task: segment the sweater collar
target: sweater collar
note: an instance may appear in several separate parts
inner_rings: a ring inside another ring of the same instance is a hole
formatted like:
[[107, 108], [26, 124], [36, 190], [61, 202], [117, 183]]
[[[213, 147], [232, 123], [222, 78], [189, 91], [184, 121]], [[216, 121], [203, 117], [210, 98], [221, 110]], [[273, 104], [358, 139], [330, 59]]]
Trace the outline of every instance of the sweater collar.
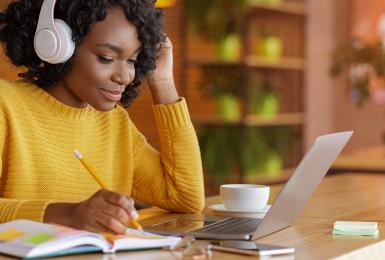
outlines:
[[78, 108], [67, 105], [58, 100], [43, 89], [31, 83], [27, 84], [32, 96], [36, 97], [37, 102], [38, 101], [45, 107], [57, 116], [67, 119], [78, 120], [82, 120], [90, 117], [98, 113], [103, 113], [98, 111], [88, 104], [83, 108]]

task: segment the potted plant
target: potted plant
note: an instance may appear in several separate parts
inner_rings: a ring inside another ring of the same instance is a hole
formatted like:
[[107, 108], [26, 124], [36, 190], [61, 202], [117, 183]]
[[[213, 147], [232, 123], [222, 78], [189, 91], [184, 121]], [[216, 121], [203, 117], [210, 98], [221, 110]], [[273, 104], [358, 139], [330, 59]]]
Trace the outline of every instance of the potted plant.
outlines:
[[212, 128], [208, 127], [200, 130], [198, 134], [204, 169], [212, 176], [215, 184], [222, 184], [230, 174], [232, 172], [236, 170], [236, 165], [239, 164], [240, 158], [240, 154], [239, 152], [241, 148], [240, 135], [239, 128]]
[[349, 73], [348, 82], [350, 95], [353, 101], [358, 105], [362, 105], [370, 98], [375, 101], [385, 103], [384, 97], [385, 87], [385, 56], [384, 45], [380, 43], [370, 44], [366, 44], [358, 40], [354, 40], [349, 43], [341, 47], [334, 53], [331, 67], [330, 74], [335, 77], [341, 74], [344, 69], [349, 68]]
[[280, 174], [284, 165], [283, 159], [292, 149], [295, 141], [293, 128], [280, 126], [282, 127], [252, 128], [247, 130], [245, 146], [243, 147], [242, 158], [242, 166], [246, 176], [262, 174], [267, 175], [273, 175]]
[[261, 74], [254, 73], [250, 78], [250, 85], [248, 89], [248, 107], [249, 113], [257, 115], [264, 118], [271, 118], [277, 115], [279, 108], [279, 100], [278, 95], [274, 89], [274, 83], [275, 85], [274, 79], [264, 79]]
[[277, 6], [281, 4], [282, 2], [282, 0], [249, 0], [250, 3], [266, 4], [272, 5], [273, 6]]
[[229, 128], [207, 128], [201, 129], [198, 134], [202, 156], [203, 166], [213, 178], [215, 183], [218, 184], [225, 182], [232, 172], [237, 172], [237, 169], [241, 169], [246, 176], [261, 174], [273, 175], [281, 172], [283, 165], [283, 159], [291, 150], [295, 141], [293, 128], [289, 127], [259, 128], [253, 128], [245, 129], [234, 127]]
[[258, 43], [258, 55], [265, 58], [270, 61], [276, 61], [280, 59], [282, 55], [283, 46], [282, 39], [278, 36], [271, 35], [262, 36]]
[[217, 47], [218, 57], [224, 60], [236, 60], [240, 57], [241, 46], [238, 33], [240, 32], [242, 24], [241, 18], [248, 9], [249, 0], [209, 0], [211, 1], [203, 0], [184, 0], [185, 7], [185, 11], [194, 31], [215, 42]]
[[217, 41], [217, 55], [220, 60], [227, 61], [236, 61], [240, 59], [241, 53], [241, 41], [239, 35], [236, 33], [232, 33], [225, 36]]
[[213, 97], [216, 103], [218, 115], [222, 120], [229, 121], [237, 121], [240, 119], [241, 113], [240, 103], [242, 75], [240, 70], [230, 67], [214, 67], [208, 66], [204, 68], [203, 78], [201, 82], [202, 89], [203, 93], [207, 94], [208, 96]]

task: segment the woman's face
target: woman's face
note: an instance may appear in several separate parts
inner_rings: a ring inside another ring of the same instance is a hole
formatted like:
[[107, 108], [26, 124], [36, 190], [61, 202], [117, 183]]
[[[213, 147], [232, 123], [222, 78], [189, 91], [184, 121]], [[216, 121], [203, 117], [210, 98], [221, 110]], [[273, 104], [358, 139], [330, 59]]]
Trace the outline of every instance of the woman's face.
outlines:
[[107, 111], [112, 109], [120, 99], [125, 87], [134, 79], [135, 73], [135, 69], [134, 64], [140, 51], [141, 46], [136, 28], [133, 24], [129, 22], [121, 8], [112, 8], [108, 13], [106, 19], [95, 24], [90, 31], [85, 37], [81, 45], [76, 49], [74, 59], [69, 74], [56, 86], [48, 90], [48, 92], [62, 102], [68, 105], [79, 108], [84, 107], [88, 104], [101, 111]]

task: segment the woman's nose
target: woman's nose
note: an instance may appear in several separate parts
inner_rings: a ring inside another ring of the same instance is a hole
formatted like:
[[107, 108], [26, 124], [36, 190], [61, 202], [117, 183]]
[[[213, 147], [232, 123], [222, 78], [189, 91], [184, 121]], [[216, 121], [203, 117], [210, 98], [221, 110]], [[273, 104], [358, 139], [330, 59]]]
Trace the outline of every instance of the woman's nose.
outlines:
[[129, 64], [125, 63], [118, 66], [112, 76], [112, 80], [120, 85], [129, 85], [133, 80], [135, 76], [135, 68], [133, 64]]

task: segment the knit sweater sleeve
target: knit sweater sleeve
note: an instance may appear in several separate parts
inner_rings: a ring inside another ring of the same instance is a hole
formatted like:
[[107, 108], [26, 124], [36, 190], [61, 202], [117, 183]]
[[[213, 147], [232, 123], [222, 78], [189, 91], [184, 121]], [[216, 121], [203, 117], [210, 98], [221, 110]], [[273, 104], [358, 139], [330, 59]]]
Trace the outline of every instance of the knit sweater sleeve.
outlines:
[[154, 150], [145, 140], [135, 127], [133, 127], [134, 151], [134, 175], [132, 195], [134, 198], [146, 203], [173, 211], [180, 212], [198, 212], [202, 210], [204, 206], [204, 189], [201, 159], [197, 137], [190, 118], [185, 100], [182, 98], [179, 102], [167, 105], [155, 105], [153, 108], [156, 122], [160, 138], [160, 153]]
[[[16, 219], [28, 219], [38, 221], [43, 221], [44, 212], [49, 202], [45, 201], [20, 200], [12, 199], [2, 198], [2, 192], [0, 189], [0, 223], [2, 223]], [[8, 141], [8, 122], [6, 114], [7, 114], [1, 101], [0, 104], [0, 156], [0, 165], [3, 165], [3, 161], [4, 153], [6, 149], [6, 145]], [[2, 167], [0, 167], [0, 184], [6, 177], [6, 173], [2, 173]]]
[[0, 198], [0, 223], [2, 223], [17, 219], [28, 219], [42, 222], [46, 208], [50, 202], [44, 201], [20, 200]]

